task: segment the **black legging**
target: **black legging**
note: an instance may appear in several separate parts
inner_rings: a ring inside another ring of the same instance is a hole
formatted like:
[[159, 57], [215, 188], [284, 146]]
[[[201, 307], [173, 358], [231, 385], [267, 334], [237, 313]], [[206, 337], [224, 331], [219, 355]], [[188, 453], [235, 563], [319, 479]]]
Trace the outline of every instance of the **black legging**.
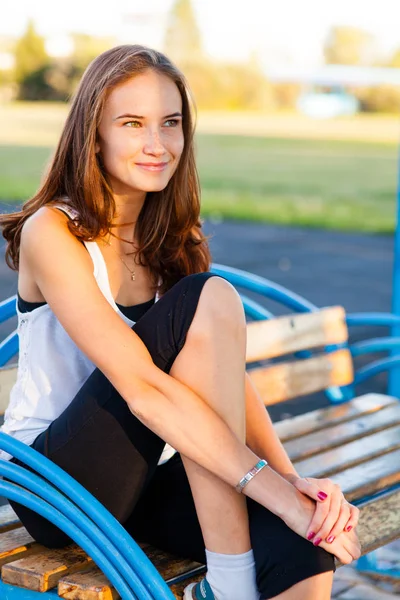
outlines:
[[[33, 443], [32, 447], [53, 461], [76, 479], [105, 506], [137, 541], [146, 541], [159, 548], [200, 562], [205, 563], [204, 543], [188, 481], [181, 458], [178, 453], [163, 465], [157, 466], [165, 442], [137, 419], [128, 408], [127, 404], [99, 369], [95, 369], [67, 408]], [[297, 582], [316, 574], [334, 569], [333, 556], [297, 535], [279, 518], [247, 497], [252, 547], [255, 555], [258, 585], [263, 599], [275, 596]], [[215, 274], [201, 273], [184, 277], [166, 293], [132, 327], [145, 344], [157, 366], [167, 373], [183, 346], [205, 282]], [[66, 534], [41, 516], [16, 502], [9, 502], [28, 531], [36, 541], [48, 547], [63, 547], [73, 542]], [[13, 457], [12, 462], [23, 464]]]

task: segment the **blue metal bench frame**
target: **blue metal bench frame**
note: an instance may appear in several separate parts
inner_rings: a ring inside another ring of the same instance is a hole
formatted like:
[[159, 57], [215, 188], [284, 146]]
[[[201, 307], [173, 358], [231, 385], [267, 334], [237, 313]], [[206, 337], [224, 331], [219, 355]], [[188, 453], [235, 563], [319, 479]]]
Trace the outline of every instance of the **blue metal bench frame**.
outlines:
[[[0, 495], [20, 503], [37, 512], [55, 524], [74, 540], [96, 563], [125, 600], [173, 600], [174, 596], [154, 566], [137, 544], [115, 518], [79, 483], [54, 463], [33, 449], [0, 431], [0, 448], [16, 457], [38, 473], [36, 474], [7, 461], [0, 461], [0, 475], [6, 477], [9, 481], [0, 480]], [[271, 319], [275, 316], [263, 306], [241, 292], [242, 288], [279, 303], [293, 312], [310, 312], [320, 309], [304, 298], [269, 280], [241, 270], [213, 263], [212, 271], [226, 278], [239, 290], [247, 317], [253, 320]], [[353, 385], [341, 388], [332, 387], [324, 391], [331, 403], [346, 402], [355, 396], [354, 386], [381, 372], [400, 366], [400, 336], [371, 339], [343, 347], [348, 347], [354, 357], [367, 353], [387, 351], [392, 354], [356, 371]], [[346, 315], [347, 326], [385, 326], [400, 332], [400, 316], [387, 313], [359, 313]], [[6, 600], [38, 600], [42, 594], [3, 583], [0, 579], [0, 595]], [[0, 366], [4, 366], [18, 351], [18, 337], [15, 331], [0, 343]], [[400, 576], [400, 572], [378, 568], [375, 552], [360, 558], [356, 566], [361, 570]], [[16, 315], [16, 295], [0, 303], [0, 323]], [[55, 591], [48, 591], [47, 597], [59, 598]], [[307, 357], [309, 353], [301, 352], [298, 357]], [[336, 346], [326, 350], [335, 350]]]

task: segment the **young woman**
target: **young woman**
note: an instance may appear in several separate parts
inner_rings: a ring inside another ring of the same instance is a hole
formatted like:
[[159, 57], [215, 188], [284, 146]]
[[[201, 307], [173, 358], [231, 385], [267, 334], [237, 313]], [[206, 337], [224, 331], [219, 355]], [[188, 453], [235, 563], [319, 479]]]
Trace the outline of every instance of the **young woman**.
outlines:
[[[89, 65], [76, 92], [56, 152], [41, 187], [19, 212], [1, 217], [9, 265], [18, 271], [18, 307], [20, 347], [18, 377], [10, 398], [3, 430], [35, 448], [71, 474], [103, 503], [135, 539], [148, 542], [162, 549], [208, 564], [206, 579], [185, 589], [185, 599], [249, 600], [270, 598], [327, 600], [330, 596], [335, 556], [347, 564], [361, 554], [355, 530], [359, 511], [346, 502], [340, 489], [328, 480], [300, 479], [276, 436], [267, 412], [245, 372], [246, 330], [244, 312], [239, 295], [228, 281], [209, 272], [210, 256], [199, 218], [199, 187], [194, 158], [192, 105], [184, 77], [163, 54], [142, 46], [123, 45], [103, 53]], [[48, 547], [62, 547], [72, 542], [67, 535], [39, 515], [18, 504], [10, 503], [34, 539]], [[20, 462], [3, 452], [4, 459]]]

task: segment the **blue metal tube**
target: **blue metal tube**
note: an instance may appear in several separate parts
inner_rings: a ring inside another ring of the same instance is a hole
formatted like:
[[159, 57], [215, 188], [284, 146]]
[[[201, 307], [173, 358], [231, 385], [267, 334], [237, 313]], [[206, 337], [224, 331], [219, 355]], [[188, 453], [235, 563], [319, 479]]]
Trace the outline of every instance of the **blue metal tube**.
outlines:
[[268, 320], [274, 318], [274, 316], [271, 312], [267, 310], [255, 301], [243, 294], [240, 294], [241, 299], [245, 310], [246, 315], [250, 316], [254, 320]]
[[[397, 195], [396, 226], [394, 238], [394, 254], [393, 273], [392, 296], [392, 313], [400, 318], [400, 152], [398, 149], [398, 170]], [[393, 396], [400, 397], [400, 368], [394, 368], [389, 374], [388, 393]], [[396, 337], [400, 336], [400, 324], [398, 323], [393, 325], [391, 332], [392, 336]], [[391, 354], [393, 358], [400, 355], [399, 350], [393, 350]]]
[[155, 600], [174, 599], [169, 589], [155, 567], [124, 528], [102, 504], [78, 482], [56, 464], [32, 448], [0, 431], [0, 448], [19, 459], [51, 482], [57, 482], [57, 487], [87, 514], [119, 549], [129, 563], [152, 594]]
[[364, 340], [353, 344], [350, 346], [350, 350], [353, 357], [369, 353], [379, 352], [386, 351], [393, 348], [400, 347], [400, 337], [396, 338], [386, 337], [376, 338], [368, 340]]
[[[396, 355], [394, 356], [388, 357], [381, 360], [375, 361], [365, 367], [361, 367], [355, 374], [354, 381], [354, 385], [357, 385], [369, 378], [378, 374], [385, 371], [390, 371], [396, 368], [400, 365], [400, 355]], [[399, 396], [393, 396], [399, 398]]]
[[45, 501], [39, 498], [34, 494], [23, 489], [19, 486], [8, 482], [0, 481], [0, 491], [1, 495], [25, 506], [38, 513], [68, 534], [95, 562], [118, 591], [124, 600], [140, 600], [140, 597], [130, 591], [126, 584], [117, 571], [110, 565], [109, 561], [104, 559], [104, 555], [99, 550], [96, 545], [61, 513]]
[[281, 303], [297, 312], [310, 312], [318, 309], [318, 307], [299, 295], [265, 278], [241, 270], [215, 263], [212, 263], [211, 271], [224, 277], [228, 280], [235, 286], [243, 287], [247, 289], [260, 294], [273, 300]]
[[128, 564], [123, 556], [119, 551], [101, 531], [79, 508], [51, 485], [42, 478], [18, 465], [4, 461], [0, 461], [0, 473], [12, 481], [21, 485], [28, 490], [46, 501], [57, 509], [74, 524], [97, 546], [99, 551], [113, 564], [116, 571], [121, 573], [127, 583], [132, 589], [140, 591], [141, 597], [145, 600], [152, 600], [151, 596], [138, 578], [135, 572]]
[[19, 350], [19, 339], [15, 330], [13, 333], [12, 333], [0, 343], [0, 367], [4, 366]]
[[14, 295], [0, 302], [0, 323], [1, 323], [16, 315], [16, 300], [18, 296]]
[[392, 326], [396, 324], [400, 324], [400, 316], [387, 313], [371, 312], [373, 313], [348, 313], [346, 316], [346, 322], [348, 326], [368, 325], [375, 326]]

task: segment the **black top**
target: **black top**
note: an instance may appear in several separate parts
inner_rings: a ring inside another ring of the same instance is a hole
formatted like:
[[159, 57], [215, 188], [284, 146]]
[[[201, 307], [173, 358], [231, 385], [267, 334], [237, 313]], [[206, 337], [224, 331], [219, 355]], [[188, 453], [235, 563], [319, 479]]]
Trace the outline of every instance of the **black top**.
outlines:
[[[155, 297], [148, 301], [138, 304], [130, 306], [125, 306], [118, 304], [117, 305], [120, 311], [127, 317], [131, 320], [136, 322], [147, 312], [155, 302]], [[18, 309], [22, 312], [30, 312], [37, 308], [48, 303], [45, 302], [31, 302], [25, 301], [17, 292], [18, 302]]]

